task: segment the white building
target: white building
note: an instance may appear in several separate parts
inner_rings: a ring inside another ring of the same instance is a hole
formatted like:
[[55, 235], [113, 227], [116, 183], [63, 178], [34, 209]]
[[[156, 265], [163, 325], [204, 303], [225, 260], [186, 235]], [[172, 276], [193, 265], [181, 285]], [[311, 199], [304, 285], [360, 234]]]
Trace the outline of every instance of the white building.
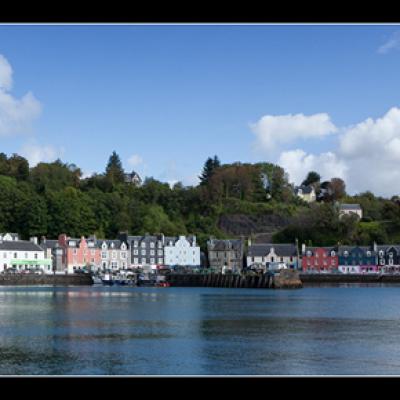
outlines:
[[200, 247], [196, 245], [196, 236], [188, 236], [187, 238], [184, 236], [180, 236], [178, 237], [165, 237], [164, 256], [165, 260], [164, 261], [165, 265], [170, 266], [179, 266], [200, 267]]
[[340, 204], [339, 211], [339, 217], [341, 217], [343, 215], [349, 215], [353, 214], [358, 216], [361, 219], [363, 216], [362, 209], [360, 205], [361, 204]]
[[123, 241], [117, 240], [99, 240], [98, 244], [101, 250], [101, 269], [104, 270], [110, 269], [111, 270], [124, 270], [130, 267], [130, 255], [127, 244]]
[[28, 270], [41, 270], [45, 272], [52, 272], [52, 262], [51, 258], [46, 258], [43, 249], [38, 244], [33, 241], [11, 240], [6, 240], [0, 239], [0, 273], [8, 269], [16, 269], [17, 271]]

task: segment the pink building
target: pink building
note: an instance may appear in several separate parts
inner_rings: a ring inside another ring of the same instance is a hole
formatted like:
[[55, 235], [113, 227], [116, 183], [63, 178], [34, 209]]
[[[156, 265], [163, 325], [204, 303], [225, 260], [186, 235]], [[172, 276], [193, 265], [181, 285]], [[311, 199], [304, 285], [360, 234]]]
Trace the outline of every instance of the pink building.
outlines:
[[72, 273], [78, 270], [82, 270], [84, 267], [89, 268], [98, 267], [101, 263], [101, 251], [97, 244], [97, 239], [94, 237], [90, 237], [86, 240], [83, 236], [79, 239], [71, 238], [65, 234], [61, 234], [58, 239], [59, 244], [63, 250], [62, 264], [68, 273]]

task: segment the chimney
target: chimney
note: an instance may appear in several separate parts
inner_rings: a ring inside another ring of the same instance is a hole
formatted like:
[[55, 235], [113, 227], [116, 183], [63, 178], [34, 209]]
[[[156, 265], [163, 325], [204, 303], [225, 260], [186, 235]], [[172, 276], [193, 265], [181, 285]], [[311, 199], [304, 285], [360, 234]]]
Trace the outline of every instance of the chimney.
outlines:
[[38, 244], [38, 239], [35, 235], [35, 237], [31, 237], [30, 240], [32, 243], [37, 244]]
[[248, 239], [248, 246], [250, 247], [252, 242], [250, 236]]
[[305, 243], [303, 243], [301, 248], [302, 250], [302, 254], [304, 255], [306, 251], [306, 247]]
[[44, 244], [46, 243], [46, 237], [45, 236], [41, 236], [41, 243]]
[[378, 248], [377, 250], [377, 244], [374, 240], [373, 245], [373, 251], [376, 252], [377, 252]]

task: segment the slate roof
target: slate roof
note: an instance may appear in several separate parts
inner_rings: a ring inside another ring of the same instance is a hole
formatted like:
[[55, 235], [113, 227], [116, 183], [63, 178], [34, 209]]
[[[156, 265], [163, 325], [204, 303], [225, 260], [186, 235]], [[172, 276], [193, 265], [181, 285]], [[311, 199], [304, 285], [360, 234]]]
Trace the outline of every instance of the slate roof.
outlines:
[[207, 243], [207, 247], [209, 251], [225, 251], [232, 250], [241, 251], [243, 247], [244, 243], [243, 240], [239, 239], [228, 239], [222, 240], [214, 239], [210, 239]]
[[362, 210], [360, 204], [341, 204], [340, 206], [340, 210]]
[[248, 251], [248, 256], [253, 257], [257, 257], [264, 256], [270, 253], [271, 248], [274, 248], [275, 253], [279, 256], [297, 256], [297, 250], [295, 244], [273, 244], [267, 243], [269, 244], [254, 244], [249, 246]]
[[311, 251], [311, 255], [314, 255], [316, 250], [321, 248], [325, 250], [328, 254], [330, 257], [331, 252], [334, 251], [337, 256], [337, 251], [338, 251], [337, 247], [331, 246], [333, 247], [315, 246], [306, 246], [305, 251], [305, 255], [307, 255], [307, 251]]
[[58, 240], [54, 239], [46, 239], [46, 240], [41, 242], [40, 245], [43, 249], [46, 249], [51, 248], [51, 249], [55, 248], [57, 243], [58, 243]]
[[375, 255], [375, 252], [371, 246], [339, 246], [338, 250], [338, 254], [339, 256], [343, 256], [345, 251], [348, 251], [349, 255], [353, 252], [353, 250], [357, 248], [361, 249], [364, 254], [366, 254], [367, 250], [371, 252], [371, 256]]
[[14, 233], [7, 232], [3, 233], [0, 233], [0, 236], [3, 237], [8, 234], [12, 237], [12, 240], [18, 240], [19, 235], [17, 234], [19, 233]]
[[16, 241], [4, 241], [0, 242], [0, 250], [21, 251], [44, 251], [43, 248], [36, 244], [30, 241], [23, 241], [20, 240]]

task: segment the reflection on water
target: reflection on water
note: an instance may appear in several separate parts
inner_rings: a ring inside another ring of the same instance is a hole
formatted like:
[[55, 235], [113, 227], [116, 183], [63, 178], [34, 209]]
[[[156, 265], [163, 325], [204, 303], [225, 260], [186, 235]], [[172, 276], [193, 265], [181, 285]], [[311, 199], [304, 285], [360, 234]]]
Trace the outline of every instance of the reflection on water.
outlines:
[[400, 374], [400, 322], [398, 311], [400, 307], [400, 285], [354, 286], [348, 287], [311, 287], [298, 290], [281, 290], [197, 288], [37, 287], [0, 287], [0, 374], [79, 374], [133, 375], [140, 374], [264, 374]]

